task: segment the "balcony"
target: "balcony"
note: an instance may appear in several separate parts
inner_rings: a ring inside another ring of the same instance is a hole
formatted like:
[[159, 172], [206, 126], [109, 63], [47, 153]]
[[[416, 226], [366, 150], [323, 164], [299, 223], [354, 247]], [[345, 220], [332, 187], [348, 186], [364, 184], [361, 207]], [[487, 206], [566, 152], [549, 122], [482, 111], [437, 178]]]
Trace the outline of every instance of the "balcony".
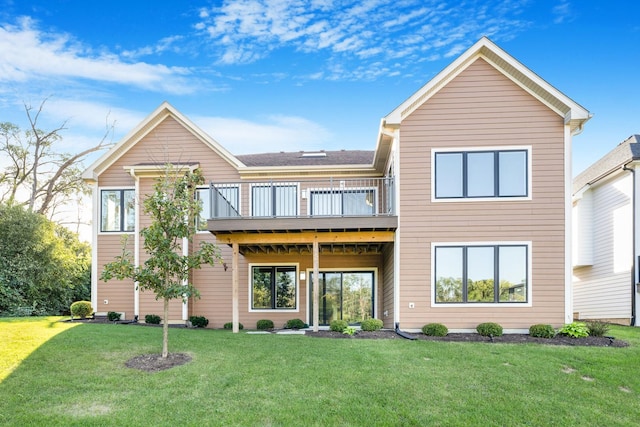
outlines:
[[397, 218], [395, 214], [394, 182], [393, 178], [346, 179], [330, 178], [322, 180], [316, 180], [220, 183], [212, 182], [204, 202], [205, 210], [208, 214], [207, 229], [215, 235], [234, 233], [298, 233], [307, 231], [320, 232], [375, 231], [389, 231], [397, 229]]

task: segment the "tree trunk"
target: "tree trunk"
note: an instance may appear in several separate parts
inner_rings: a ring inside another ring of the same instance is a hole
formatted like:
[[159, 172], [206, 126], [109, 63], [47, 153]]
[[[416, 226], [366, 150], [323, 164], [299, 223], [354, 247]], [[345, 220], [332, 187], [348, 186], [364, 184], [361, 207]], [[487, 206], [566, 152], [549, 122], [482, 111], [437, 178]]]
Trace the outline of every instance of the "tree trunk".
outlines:
[[163, 331], [163, 341], [162, 358], [168, 358], [168, 328], [169, 324], [168, 320], [169, 314], [169, 299], [164, 297], [164, 308]]

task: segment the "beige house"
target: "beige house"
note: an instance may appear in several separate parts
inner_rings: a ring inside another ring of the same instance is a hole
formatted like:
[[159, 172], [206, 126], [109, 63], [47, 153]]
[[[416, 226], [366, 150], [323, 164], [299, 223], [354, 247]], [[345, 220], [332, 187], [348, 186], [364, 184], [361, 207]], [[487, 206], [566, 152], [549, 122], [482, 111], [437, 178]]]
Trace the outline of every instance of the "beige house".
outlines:
[[161, 164], [169, 162], [201, 170], [210, 186], [198, 190], [205, 210], [193, 246], [200, 240], [214, 241], [222, 248], [225, 264], [194, 271], [192, 281], [201, 291], [202, 299], [173, 303], [169, 322], [183, 322], [191, 315], [206, 316], [215, 329], [230, 321], [253, 329], [259, 319], [271, 319], [277, 327], [296, 317], [316, 328], [326, 326], [336, 318], [355, 324], [368, 317], [380, 318], [386, 327], [419, 330], [425, 323], [441, 322], [451, 330], [473, 330], [480, 322], [498, 321], [507, 331], [524, 331], [534, 323], [563, 324], [572, 320], [571, 277], [571, 141], [590, 117], [588, 112], [484, 37], [382, 120], [375, 151], [329, 151], [233, 155], [166, 102], [86, 171], [83, 177], [94, 186], [94, 215], [92, 301], [97, 312], [120, 311], [128, 318], [162, 313], [161, 306], [149, 292], [138, 292], [132, 282], [99, 282], [102, 266], [121, 252], [121, 235], [131, 235], [129, 242], [138, 262], [144, 260], [138, 230], [149, 222], [140, 212], [138, 204], [151, 190]]

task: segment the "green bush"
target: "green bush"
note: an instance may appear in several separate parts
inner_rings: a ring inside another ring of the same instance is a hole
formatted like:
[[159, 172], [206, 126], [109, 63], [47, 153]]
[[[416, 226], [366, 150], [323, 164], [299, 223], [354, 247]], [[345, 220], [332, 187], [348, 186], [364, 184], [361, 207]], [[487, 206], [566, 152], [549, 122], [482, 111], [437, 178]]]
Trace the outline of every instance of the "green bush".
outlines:
[[351, 326], [347, 326], [343, 331], [342, 333], [347, 335], [352, 336], [356, 334], [357, 332], [356, 328]]
[[476, 328], [477, 332], [482, 336], [495, 337], [502, 336], [503, 332], [502, 326], [496, 323], [492, 322], [480, 323]]
[[371, 318], [369, 319], [363, 320], [361, 323], [361, 330], [366, 331], [376, 331], [382, 329], [383, 325], [383, 324], [382, 320], [378, 319]]
[[597, 321], [588, 321], [586, 324], [588, 331], [589, 335], [592, 336], [600, 337], [604, 336], [609, 332], [610, 326], [607, 322]]
[[158, 315], [152, 314], [148, 314], [146, 315], [145, 316], [145, 322], [148, 324], [160, 324], [161, 322], [161, 317]]
[[330, 329], [331, 331], [342, 332], [348, 327], [348, 323], [344, 320], [341, 320], [337, 319], [330, 322]]
[[291, 319], [286, 322], [285, 327], [287, 329], [303, 329], [307, 326], [306, 325], [301, 319]]
[[[224, 324], [223, 328], [226, 329], [230, 330], [233, 329], [233, 324], [232, 322], [228, 322]], [[243, 329], [244, 327], [242, 323], [239, 323], [239, 329]]]
[[71, 304], [70, 309], [72, 317], [79, 317], [83, 319], [89, 316], [93, 313], [93, 309], [91, 305], [91, 302], [87, 301], [77, 301]]
[[448, 329], [445, 325], [438, 323], [431, 323], [423, 326], [422, 331], [424, 335], [430, 336], [445, 337], [448, 333]]
[[189, 320], [190, 321], [192, 326], [196, 328], [204, 328], [209, 324], [209, 320], [206, 317], [202, 316], [191, 316], [190, 315]]
[[558, 334], [575, 338], [583, 338], [589, 336], [589, 331], [587, 327], [584, 323], [578, 322], [574, 322], [565, 325], [558, 330]]
[[556, 335], [555, 330], [551, 325], [545, 324], [534, 324], [529, 329], [529, 335], [533, 337], [548, 338], [552, 338]]
[[272, 320], [266, 319], [262, 319], [257, 321], [257, 325], [256, 325], [258, 330], [270, 330], [274, 328], [274, 323]]
[[118, 321], [121, 319], [121, 313], [117, 312], [109, 311], [107, 314], [107, 318], [108, 320], [113, 322]]

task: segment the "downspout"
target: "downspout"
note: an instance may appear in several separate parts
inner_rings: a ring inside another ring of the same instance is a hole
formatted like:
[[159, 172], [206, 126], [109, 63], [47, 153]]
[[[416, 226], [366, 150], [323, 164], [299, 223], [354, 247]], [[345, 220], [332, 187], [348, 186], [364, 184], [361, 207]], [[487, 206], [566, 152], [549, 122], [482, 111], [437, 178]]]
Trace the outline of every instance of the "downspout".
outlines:
[[636, 225], [636, 215], [637, 211], [636, 200], [636, 172], [635, 168], [628, 168], [626, 163], [622, 169], [631, 172], [632, 180], [632, 252], [631, 285], [631, 319], [630, 326], [636, 326], [636, 283], [639, 283], [636, 280], [636, 232], [637, 234]]

